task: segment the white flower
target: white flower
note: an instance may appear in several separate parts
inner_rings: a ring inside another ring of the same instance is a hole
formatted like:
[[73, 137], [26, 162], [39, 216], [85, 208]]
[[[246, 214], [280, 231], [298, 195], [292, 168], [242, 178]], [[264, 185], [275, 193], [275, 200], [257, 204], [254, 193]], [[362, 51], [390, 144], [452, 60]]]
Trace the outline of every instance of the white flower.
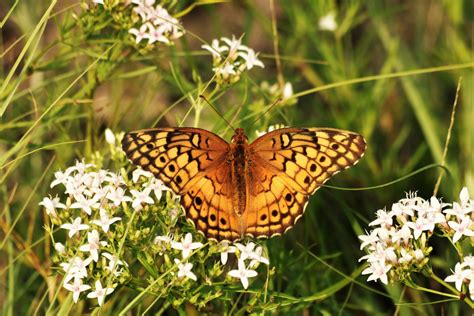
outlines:
[[143, 170], [144, 169], [138, 168], [132, 172], [132, 181], [135, 183], [137, 183], [140, 178], [140, 177], [151, 178], [153, 177], [153, 174], [151, 172]]
[[383, 284], [388, 284], [388, 278], [387, 274], [391, 268], [392, 266], [389, 264], [387, 264], [379, 262], [372, 262], [369, 267], [362, 271], [362, 275], [369, 274], [371, 274], [367, 280], [368, 281], [377, 281], [379, 278]]
[[414, 236], [412, 236], [410, 228], [405, 223], [400, 230], [395, 230], [392, 234], [392, 242], [395, 243], [399, 240], [403, 240], [405, 244], [409, 242], [409, 240]]
[[59, 226], [64, 229], [70, 230], [69, 231], [68, 235], [70, 238], [72, 237], [80, 231], [83, 230], [89, 229], [89, 225], [85, 224], [82, 224], [82, 218], [80, 217], [76, 217], [72, 223], [61, 224], [63, 225]]
[[107, 252], [103, 252], [101, 255], [109, 260], [108, 266], [104, 267], [111, 272], [116, 276], [118, 276], [122, 273], [121, 269], [119, 272], [118, 270], [119, 266], [123, 265], [127, 265], [126, 263], [121, 260], [118, 259], [118, 257]]
[[182, 257], [183, 259], [188, 257], [194, 249], [202, 248], [203, 244], [199, 242], [192, 242], [192, 235], [191, 233], [187, 233], [181, 242], [176, 242], [172, 241], [171, 243], [171, 247], [182, 251]]
[[181, 278], [186, 277], [196, 281], [197, 279], [196, 275], [191, 271], [193, 266], [193, 264], [188, 262], [183, 264], [180, 260], [175, 258], [174, 260], [175, 262], [178, 266], [178, 278]]
[[262, 263], [268, 265], [269, 265], [269, 261], [266, 257], [262, 256], [263, 251], [263, 247], [262, 246], [258, 246], [255, 250], [252, 256], [252, 260], [249, 265], [249, 267], [254, 267], [258, 264], [256, 263]]
[[216, 74], [221, 76], [225, 79], [233, 75], [235, 75], [237, 74], [234, 68], [234, 65], [228, 62], [225, 63], [225, 64], [218, 67], [214, 67], [213, 70]]
[[62, 243], [58, 242], [54, 244], [54, 247], [57, 252], [61, 254], [65, 253], [65, 247]]
[[78, 208], [81, 209], [89, 215], [91, 215], [93, 207], [95, 209], [99, 207], [101, 203], [98, 203], [99, 198], [95, 195], [92, 199], [88, 199], [81, 195], [77, 195], [75, 196], [76, 200], [77, 201], [72, 204], [71, 204], [70, 208], [74, 209]]
[[424, 230], [425, 228], [425, 219], [421, 217], [420, 217], [414, 222], [407, 222], [405, 225], [414, 230], [413, 234], [415, 239], [418, 239]]
[[445, 216], [440, 212], [428, 212], [425, 217], [423, 226], [423, 230], [433, 232], [436, 224], [438, 224], [446, 222]]
[[392, 215], [384, 209], [379, 209], [376, 213], [377, 217], [378, 218], [370, 223], [369, 222], [369, 226], [373, 226], [378, 225], [383, 226], [383, 225], [387, 226], [391, 226], [393, 223]]
[[92, 259], [96, 262], [97, 262], [99, 257], [98, 252], [100, 248], [100, 246], [106, 246], [108, 242], [102, 241], [100, 241], [98, 231], [94, 229], [93, 231], [88, 233], [88, 243], [83, 245], [79, 247], [79, 250], [85, 252], [90, 252]]
[[246, 47], [245, 48], [246, 52], [239, 52], [238, 55], [242, 57], [245, 61], [245, 65], [247, 69], [248, 70], [252, 69], [254, 66], [258, 66], [262, 68], [264, 68], [264, 66], [263, 62], [258, 59], [257, 56], [258, 56], [253, 49]]
[[234, 243], [235, 247], [240, 250], [239, 256], [239, 260], [241, 260], [243, 261], [249, 258], [253, 259], [252, 258], [254, 257], [254, 253], [255, 243], [251, 242], [250, 242], [246, 245], [245, 245], [238, 243]]
[[[148, 26], [147, 24], [143, 24], [139, 29], [133, 28], [132, 27], [129, 31], [129, 33], [135, 36], [135, 41], [137, 44], [142, 40], [146, 38], [149, 38], [148, 31]], [[110, 143], [108, 144], [115, 144], [115, 142], [113, 143], [108, 142]]]
[[86, 170], [87, 169], [91, 167], [94, 167], [94, 164], [86, 164], [83, 160], [81, 161], [76, 160], [76, 164], [73, 166], [68, 168], [66, 171], [67, 172], [77, 171], [80, 175], [84, 173]]
[[161, 199], [163, 190], [164, 191], [170, 191], [170, 189], [166, 186], [164, 184], [161, 180], [154, 178], [153, 178], [149, 184], [144, 184], [144, 186], [153, 190], [158, 201]]
[[133, 200], [130, 197], [125, 195], [125, 191], [123, 188], [119, 187], [116, 188], [113, 187], [109, 188], [109, 191], [106, 196], [113, 204], [113, 205], [118, 206], [123, 202], [128, 202]]
[[60, 265], [66, 273], [64, 279], [64, 283], [68, 283], [71, 279], [81, 279], [85, 277], [87, 277], [87, 266], [92, 262], [92, 258], [88, 258], [84, 260], [79, 257], [76, 256], [71, 259], [68, 263], [64, 262], [60, 264]]
[[111, 145], [115, 145], [116, 139], [114, 134], [110, 128], [107, 128], [105, 131], [105, 139], [107, 143]]
[[142, 207], [142, 203], [152, 204], [154, 203], [153, 199], [149, 196], [151, 192], [151, 188], [146, 188], [146, 189], [142, 191], [132, 190], [130, 191], [133, 196], [133, 198], [132, 207], [136, 210], [140, 210]]
[[248, 279], [249, 278], [254, 277], [258, 275], [256, 271], [249, 269], [246, 268], [243, 260], [239, 260], [238, 263], [238, 270], [232, 270], [227, 273], [232, 277], [239, 278], [245, 290], [246, 289], [247, 289], [249, 284]]
[[393, 204], [392, 205], [391, 214], [394, 216], [401, 216], [403, 215], [414, 216], [414, 213], [412, 208], [411, 205], [406, 205], [402, 203], [398, 202]]
[[50, 187], [51, 188], [59, 184], [63, 184], [64, 185], [71, 179], [70, 172], [69, 168], [66, 172], [58, 171], [54, 173], [55, 179], [51, 184]]
[[337, 23], [335, 19], [335, 13], [333, 12], [331, 12], [326, 15], [320, 18], [319, 22], [318, 22], [320, 30], [331, 31], [335, 31], [337, 28]]
[[104, 5], [104, 0], [92, 0], [93, 3], [98, 4]]
[[82, 284], [82, 280], [80, 279], [75, 279], [73, 284], [69, 284], [69, 283], [63, 285], [63, 287], [69, 291], [73, 292], [73, 300], [76, 304], [77, 303], [80, 293], [89, 290], [91, 287], [88, 285]]
[[361, 250], [365, 248], [365, 247], [369, 245], [374, 246], [379, 240], [377, 229], [370, 231], [370, 234], [369, 234], [363, 235], [358, 236], [358, 237], [362, 242], [360, 248]]
[[87, 297], [90, 298], [97, 298], [99, 306], [102, 306], [105, 296], [111, 294], [114, 290], [114, 288], [110, 288], [108, 287], [102, 288], [102, 285], [99, 279], [95, 283], [95, 291], [93, 291], [87, 294]]
[[207, 45], [202, 45], [201, 47], [204, 49], [208, 50], [212, 55], [214, 59], [220, 60], [221, 58], [221, 53], [227, 50], [227, 48], [225, 45], [221, 46], [219, 46], [219, 40], [217, 39], [213, 39], [212, 42], [211, 46]]
[[100, 211], [100, 220], [94, 220], [90, 222], [99, 226], [103, 229], [103, 231], [107, 233], [111, 224], [120, 220], [121, 220], [121, 217], [114, 217], [110, 218], [106, 210], [101, 208]]
[[236, 249], [234, 246], [230, 246], [228, 241], [222, 241], [221, 244], [221, 261], [224, 266], [227, 262], [229, 253], [235, 253]]
[[464, 270], [460, 262], [456, 263], [455, 270], [453, 271], [453, 275], [451, 275], [445, 278], [446, 283], [447, 282], [454, 282], [455, 286], [458, 291], [461, 291], [462, 284], [467, 277], [469, 276], [470, 272], [469, 270]]
[[228, 47], [223, 46], [224, 51], [228, 51], [228, 58], [232, 60], [236, 58], [237, 57], [237, 53], [239, 49], [244, 49], [247, 47], [242, 45], [241, 44], [241, 38], [238, 39], [237, 40], [233, 34], [232, 39], [231, 39], [224, 37], [221, 38], [222, 41], [226, 43]]
[[147, 38], [149, 44], [153, 44], [154, 42], [158, 42], [169, 43], [169, 40], [164, 36], [162, 28], [158, 27], [154, 27], [153, 25], [149, 24], [148, 25], [149, 32], [144, 35], [144, 38]]
[[51, 199], [51, 195], [49, 198], [46, 197], [38, 204], [41, 205], [45, 208], [47, 214], [54, 217], [57, 217], [56, 209], [59, 208], [65, 209], [66, 207], [67, 206], [62, 203], [61, 204], [59, 197], [55, 197]]
[[454, 243], [458, 241], [463, 235], [466, 236], [470, 236], [470, 237], [474, 236], [474, 232], [470, 229], [472, 222], [472, 220], [468, 217], [466, 216], [461, 219], [461, 223], [460, 223], [453, 221], [449, 221], [448, 224], [451, 228], [455, 230], [455, 233], [453, 237], [453, 241]]
[[470, 299], [473, 300], [474, 300], [474, 279], [470, 279], [472, 280], [469, 283], [469, 287]]

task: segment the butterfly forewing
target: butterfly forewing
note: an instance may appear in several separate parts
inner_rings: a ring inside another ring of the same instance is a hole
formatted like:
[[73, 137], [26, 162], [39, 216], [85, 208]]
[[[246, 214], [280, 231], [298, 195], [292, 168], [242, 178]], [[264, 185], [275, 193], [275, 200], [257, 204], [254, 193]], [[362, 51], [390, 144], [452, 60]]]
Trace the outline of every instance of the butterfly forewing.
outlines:
[[131, 161], [143, 169], [151, 172], [160, 179], [177, 194], [181, 194], [181, 203], [186, 211], [186, 216], [192, 220], [197, 228], [210, 238], [231, 240], [239, 237], [241, 229], [240, 221], [235, 214], [226, 211], [232, 209], [230, 200], [231, 188], [228, 166], [225, 162], [229, 149], [229, 144], [218, 136], [203, 129], [191, 128], [156, 128], [127, 133], [122, 142], [123, 149]]

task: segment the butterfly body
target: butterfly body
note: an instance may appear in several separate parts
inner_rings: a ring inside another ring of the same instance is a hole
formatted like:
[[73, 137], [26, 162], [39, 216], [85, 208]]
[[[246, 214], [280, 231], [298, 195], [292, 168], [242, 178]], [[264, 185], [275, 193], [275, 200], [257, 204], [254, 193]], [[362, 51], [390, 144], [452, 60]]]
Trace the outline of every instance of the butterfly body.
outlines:
[[211, 132], [196, 128], [157, 128], [128, 133], [124, 138], [122, 144], [129, 159], [135, 164], [152, 173], [178, 194], [182, 196], [181, 203], [186, 212], [186, 216], [195, 224], [196, 228], [210, 238], [220, 240], [232, 240], [241, 239], [246, 236], [267, 237], [281, 234], [293, 226], [303, 213], [309, 198], [322, 184], [335, 174], [357, 163], [364, 153], [366, 146], [365, 140], [357, 133], [327, 128], [284, 128], [267, 133], [249, 144], [243, 129], [238, 128], [229, 143]]

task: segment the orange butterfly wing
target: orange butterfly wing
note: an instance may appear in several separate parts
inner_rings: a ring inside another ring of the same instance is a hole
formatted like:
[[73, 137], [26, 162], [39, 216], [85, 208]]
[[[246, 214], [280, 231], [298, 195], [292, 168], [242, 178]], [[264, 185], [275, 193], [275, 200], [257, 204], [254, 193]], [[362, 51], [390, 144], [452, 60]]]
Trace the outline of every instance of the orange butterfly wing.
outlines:
[[229, 166], [226, 161], [229, 150], [229, 144], [217, 135], [202, 129], [194, 128], [156, 128], [137, 131], [126, 134], [122, 142], [122, 146], [128, 157], [133, 163], [152, 173], [161, 180], [177, 194], [181, 195], [181, 203], [185, 210], [187, 217], [193, 221], [198, 230], [202, 231], [208, 237], [219, 239], [235, 239], [239, 237], [242, 229], [240, 219], [232, 211], [230, 173]]
[[255, 140], [250, 146], [252, 154], [253, 152], [250, 183], [252, 197], [245, 215], [246, 235], [267, 237], [281, 234], [293, 226], [303, 213], [310, 195], [314, 194], [316, 190], [335, 174], [357, 163], [364, 154], [366, 147], [366, 142], [362, 136], [352, 132], [327, 128], [282, 128], [268, 133]]

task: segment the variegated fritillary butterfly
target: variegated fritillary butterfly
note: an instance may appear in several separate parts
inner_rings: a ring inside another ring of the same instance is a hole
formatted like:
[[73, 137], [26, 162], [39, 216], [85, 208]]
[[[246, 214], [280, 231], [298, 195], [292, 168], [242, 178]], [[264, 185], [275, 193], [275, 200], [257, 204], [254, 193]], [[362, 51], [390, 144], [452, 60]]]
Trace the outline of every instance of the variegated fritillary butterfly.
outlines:
[[230, 144], [215, 134], [199, 128], [156, 128], [127, 133], [121, 143], [128, 157], [133, 163], [152, 173], [178, 194], [182, 196], [181, 203], [186, 211], [186, 216], [192, 220], [199, 231], [203, 232], [208, 238], [220, 240], [237, 240], [245, 236], [260, 237], [270, 237], [284, 233], [296, 223], [303, 213], [309, 198], [318, 188], [335, 174], [357, 163], [365, 152], [366, 142], [362, 136], [352, 132], [328, 128], [284, 128], [272, 131], [258, 138], [250, 144], [242, 128], [237, 128]]

